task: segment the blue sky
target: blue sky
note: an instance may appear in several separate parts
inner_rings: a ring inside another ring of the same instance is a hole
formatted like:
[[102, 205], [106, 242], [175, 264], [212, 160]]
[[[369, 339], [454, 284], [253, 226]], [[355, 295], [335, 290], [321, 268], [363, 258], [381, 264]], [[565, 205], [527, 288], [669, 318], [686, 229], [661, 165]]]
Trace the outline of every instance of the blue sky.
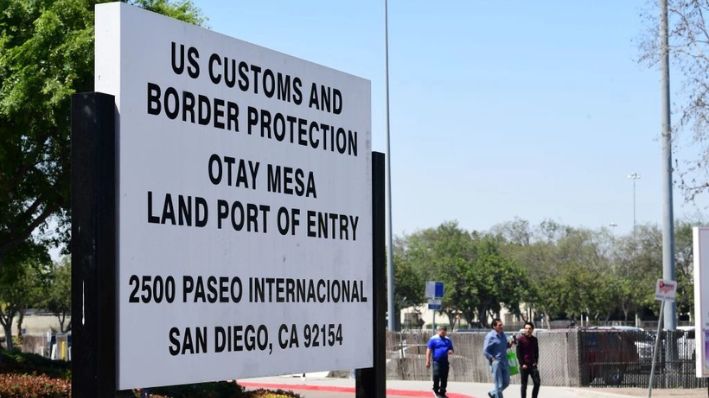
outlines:
[[[547, 218], [573, 226], [596, 228], [617, 224], [616, 233], [629, 233], [633, 223], [633, 184], [626, 176], [633, 171], [642, 175], [637, 184], [637, 223], [661, 224], [660, 84], [658, 71], [639, 64], [638, 43], [646, 29], [641, 14], [652, 9], [649, 0], [599, 1], [554, 1], [534, 2], [389, 0], [389, 26], [390, 120], [393, 214], [393, 230], [396, 236], [456, 219], [464, 229], [483, 230], [518, 217], [535, 224]], [[195, 2], [207, 18], [209, 29], [371, 80], [373, 150], [386, 152], [384, 1], [361, 0], [323, 1], [260, 1], [207, 0]], [[674, 193], [676, 218], [695, 217], [706, 212], [706, 198], [688, 206], [678, 188]], [[686, 147], [675, 152], [680, 161], [689, 156]]]

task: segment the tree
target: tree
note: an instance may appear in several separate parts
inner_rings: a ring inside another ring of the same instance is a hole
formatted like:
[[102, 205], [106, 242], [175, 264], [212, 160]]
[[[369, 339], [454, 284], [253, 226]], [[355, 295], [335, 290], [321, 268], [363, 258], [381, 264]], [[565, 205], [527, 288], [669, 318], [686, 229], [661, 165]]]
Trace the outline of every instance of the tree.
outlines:
[[506, 222], [498, 224], [492, 227], [491, 232], [492, 234], [500, 236], [507, 241], [517, 245], [526, 246], [530, 244], [533, 238], [529, 223], [527, 220], [521, 219], [516, 217], [513, 221]]
[[692, 227], [702, 224], [699, 222], [695, 222], [681, 221], [676, 223], [675, 228], [675, 273], [678, 286], [677, 287], [676, 305], [679, 316], [688, 316], [691, 320], [694, 316], [694, 277], [693, 234]]
[[[416, 283], [420, 283], [419, 287], [411, 286], [411, 294], [415, 297], [420, 297], [422, 302], [425, 281], [432, 280], [444, 282], [445, 288], [441, 311], [448, 316], [454, 326], [457, 320], [457, 315], [460, 310], [459, 306], [462, 301], [461, 296], [465, 296], [466, 282], [464, 278], [466, 266], [470, 264], [473, 253], [470, 235], [459, 227], [456, 222], [446, 222], [437, 227], [423, 230], [406, 237], [400, 244], [402, 267], [407, 267], [417, 273]], [[416, 294], [416, 290], [421, 293]]]
[[[73, 93], [93, 90], [93, 46], [94, 0], [0, 0], [0, 103], [0, 272], [7, 272], [7, 263], [22, 264], [12, 258], [22, 256], [30, 246], [35, 247], [58, 241], [67, 242], [69, 237], [70, 109], [70, 98]], [[192, 23], [200, 24], [204, 20], [189, 0], [174, 4], [166, 0], [135, 0], [134, 4]], [[53, 234], [46, 234], [50, 218], [55, 220], [57, 226]]]
[[[612, 263], [617, 243], [615, 238], [605, 229], [594, 231], [561, 225], [551, 220], [545, 220], [534, 228], [527, 227], [529, 236], [526, 240], [512, 239], [507, 241], [502, 250], [525, 270], [528, 277], [528, 285], [526, 289], [516, 289], [524, 294], [520, 299], [530, 311], [531, 316], [535, 313], [545, 315], [546, 319], [558, 317], [570, 317], [575, 318], [585, 314], [595, 319], [610, 317], [615, 311], [617, 302], [613, 298], [616, 291], [613, 287], [616, 279], [612, 276]], [[502, 237], [511, 236], [504, 233], [505, 229], [498, 228], [497, 231], [503, 231]]]
[[[446, 287], [442, 310], [452, 319], [457, 315], [468, 321], [478, 320], [485, 326], [491, 317], [498, 317], [503, 308], [525, 320], [541, 315], [548, 319], [578, 319], [582, 317], [598, 322], [621, 319], [628, 320], [630, 316], [658, 311], [654, 295], [655, 282], [661, 275], [662, 234], [656, 225], [639, 225], [634, 232], [625, 236], [614, 236], [608, 229], [592, 230], [561, 225], [552, 221], [544, 221], [537, 226], [531, 226], [523, 220], [516, 220], [493, 227], [494, 234], [467, 232], [454, 223], [445, 223], [436, 228], [427, 229], [397, 240], [397, 278], [401, 291], [418, 298], [408, 304], [420, 304], [423, 280], [442, 280]], [[675, 228], [678, 291], [677, 304], [682, 316], [692, 312], [693, 268], [691, 227], [698, 222], [678, 222]], [[523, 305], [529, 312], [525, 314], [520, 311]]]
[[41, 305], [46, 289], [46, 284], [48, 269], [46, 265], [49, 260], [45, 257], [38, 257], [28, 262], [25, 266], [18, 268], [18, 272], [13, 274], [7, 273], [0, 273], [0, 324], [3, 328], [5, 336], [6, 346], [8, 350], [13, 349], [12, 336], [12, 325], [15, 316], [19, 315], [18, 326], [21, 333], [22, 323], [22, 319], [26, 310], [30, 308], [36, 308]]
[[499, 318], [502, 307], [506, 307], [512, 314], [520, 316], [520, 305], [528, 291], [529, 285], [526, 272], [511, 259], [503, 254], [500, 249], [502, 241], [490, 236], [484, 236], [476, 242], [477, 256], [469, 280], [477, 297], [477, 305], [475, 309], [477, 313], [477, 317], [483, 326], [488, 326], [488, 319]]
[[65, 333], [71, 329], [71, 324], [66, 324], [67, 318], [71, 311], [71, 263], [69, 258], [65, 257], [60, 263], [53, 266], [51, 271], [47, 293], [44, 303], [46, 308], [50, 311], [57, 317], [60, 327], [60, 332]]
[[564, 231], [565, 228], [552, 221], [543, 221], [538, 228], [531, 228], [526, 221], [518, 219], [511, 225], [524, 226], [524, 239], [519, 239], [519, 234], [510, 234], [510, 223], [504, 223], [493, 228], [498, 237], [504, 240], [505, 244], [500, 249], [505, 255], [512, 259], [524, 269], [528, 278], [528, 287], [523, 300], [530, 311], [544, 314], [557, 313], [556, 309], [546, 298], [545, 292], [554, 291], [553, 283], [557, 274], [557, 250], [556, 243], [560, 238], [559, 231]]
[[[680, 178], [679, 182], [686, 198], [690, 200], [709, 189], [709, 36], [705, 20], [709, 12], [709, 0], [668, 0], [669, 24], [669, 48], [673, 69], [681, 76], [679, 97], [675, 97], [673, 103], [679, 106], [679, 122], [674, 130], [679, 131], [685, 129], [692, 133], [690, 137], [685, 137], [689, 148], [695, 151], [692, 159], [676, 163]], [[647, 13], [648, 31], [641, 43], [641, 61], [652, 66], [658, 63], [660, 55], [658, 37], [658, 11]]]
[[489, 317], [499, 316], [501, 308], [505, 305], [512, 313], [520, 315], [519, 307], [522, 299], [527, 293], [528, 285], [526, 274], [514, 261], [501, 252], [502, 238], [466, 232], [454, 222], [446, 222], [437, 227], [420, 231], [399, 241], [398, 247], [400, 274], [408, 273], [401, 281], [397, 278], [397, 284], [403, 283], [405, 289], [411, 277], [408, 272], [415, 273], [419, 286], [411, 288], [423, 293], [423, 282], [427, 280], [443, 281], [445, 287], [441, 312], [445, 313], [454, 327], [460, 317], [471, 323], [477, 318], [483, 325], [487, 325]]

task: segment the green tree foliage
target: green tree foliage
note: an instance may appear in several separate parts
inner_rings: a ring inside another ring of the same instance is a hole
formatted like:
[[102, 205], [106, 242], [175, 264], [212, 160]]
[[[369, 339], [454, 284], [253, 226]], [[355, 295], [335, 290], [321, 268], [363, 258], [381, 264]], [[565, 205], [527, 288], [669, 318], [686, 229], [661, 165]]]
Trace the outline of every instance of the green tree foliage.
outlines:
[[65, 333], [71, 329], [71, 325], [67, 323], [67, 318], [71, 311], [71, 263], [69, 258], [65, 257], [59, 264], [55, 264], [52, 268], [49, 280], [49, 284], [44, 302], [44, 307], [53, 313], [57, 317], [60, 327], [60, 332]]
[[470, 279], [474, 284], [477, 295], [478, 304], [476, 308], [477, 318], [484, 326], [488, 326], [488, 318], [500, 317], [500, 313], [503, 306], [516, 315], [521, 315], [520, 306], [523, 299], [527, 294], [529, 288], [527, 274], [513, 259], [503, 254], [500, 249], [503, 242], [499, 240], [488, 236], [484, 236], [476, 241], [477, 253], [477, 258], [471, 271], [474, 275]]
[[[445, 223], [436, 228], [427, 229], [397, 240], [397, 278], [403, 278], [406, 291], [422, 292], [425, 279], [445, 282], [444, 312], [450, 317], [458, 315], [469, 322], [476, 320], [485, 325], [492, 317], [498, 317], [503, 308], [522, 319], [539, 318], [543, 314], [545, 319], [589, 319], [594, 322], [622, 319], [628, 321], [630, 316], [658, 312], [653, 290], [656, 280], [662, 276], [662, 234], [656, 226], [640, 225], [634, 233], [617, 237], [607, 229], [592, 230], [561, 225], [547, 220], [534, 227], [524, 220], [516, 219], [491, 228], [491, 233], [467, 232], [454, 223]], [[679, 222], [676, 227], [676, 255], [678, 290], [677, 302], [679, 313], [684, 316], [692, 313], [693, 293], [692, 222]], [[412, 305], [424, 303], [420, 295], [408, 293], [410, 299], [400, 304]]]
[[651, 308], [655, 305], [654, 292], [655, 281], [662, 276], [662, 238], [661, 231], [656, 227], [643, 225], [637, 227], [636, 232], [620, 238], [615, 244], [616, 248], [611, 260], [612, 264], [610, 272], [614, 276], [617, 290], [615, 294], [617, 305], [627, 321], [630, 313], [638, 314], [645, 308]]
[[681, 221], [675, 225], [675, 255], [676, 279], [678, 283], [676, 304], [678, 313], [691, 314], [690, 316], [694, 317], [694, 277], [693, 236], [692, 227], [701, 225], [698, 223], [692, 223], [685, 221]]
[[3, 328], [5, 335], [6, 347], [12, 350], [12, 325], [14, 317], [20, 315], [20, 319], [18, 322], [18, 328], [22, 327], [22, 318], [26, 309], [40, 307], [43, 302], [46, 293], [47, 285], [47, 279], [49, 271], [47, 264], [49, 260], [45, 257], [40, 256], [30, 260], [14, 274], [6, 273], [0, 273], [0, 324]]
[[466, 312], [462, 309], [474, 296], [467, 294], [471, 286], [466, 280], [474, 255], [471, 237], [454, 222], [443, 223], [437, 228], [426, 229], [408, 237], [405, 248], [401, 250], [404, 263], [417, 270], [423, 277], [423, 282], [417, 289], [423, 293], [426, 281], [443, 281], [445, 288], [441, 311], [447, 314], [452, 323], [455, 323], [460, 312]]
[[93, 59], [91, 52], [92, 16], [87, 2], [69, 1], [46, 2], [34, 1], [2, 1], [0, 17], [0, 269], [26, 245], [33, 243], [32, 232], [44, 225], [49, 217], [56, 215], [65, 233], [69, 191], [69, 96], [75, 90], [91, 90]]
[[394, 257], [395, 270], [394, 270], [396, 283], [395, 298], [397, 308], [403, 308], [420, 304], [424, 301], [424, 291], [423, 287], [426, 281], [424, 277], [425, 270], [418, 268], [416, 263], [409, 260], [401, 246], [401, 239], [395, 244]]
[[[67, 242], [69, 229], [70, 117], [70, 97], [73, 93], [93, 90], [94, 0], [0, 0], [0, 271], [5, 271], [8, 263], [19, 264], [30, 248], [47, 244], [47, 236]], [[203, 23], [203, 18], [189, 0], [175, 3], [164, 0], [137, 0], [134, 4], [192, 23]], [[56, 220], [56, 234], [42, 235], [50, 218]]]
[[191, 0], [181, 0], [177, 1], [161, 0], [135, 0], [127, 2], [154, 12], [189, 23], [197, 25], [204, 25], [205, 19], [200, 10], [193, 4]]
[[466, 232], [453, 222], [447, 222], [438, 227], [420, 231], [398, 242], [399, 262], [394, 262], [399, 274], [404, 274], [412, 270], [423, 277], [418, 279], [419, 287], [410, 287], [423, 292], [425, 280], [443, 281], [445, 287], [442, 310], [450, 319], [454, 327], [459, 316], [470, 323], [477, 318], [485, 325], [488, 321], [488, 315], [499, 314], [501, 307], [505, 306], [515, 313], [519, 313], [519, 304], [527, 285], [526, 277], [522, 269], [515, 264], [513, 260], [504, 256], [499, 249], [500, 242], [496, 239]]

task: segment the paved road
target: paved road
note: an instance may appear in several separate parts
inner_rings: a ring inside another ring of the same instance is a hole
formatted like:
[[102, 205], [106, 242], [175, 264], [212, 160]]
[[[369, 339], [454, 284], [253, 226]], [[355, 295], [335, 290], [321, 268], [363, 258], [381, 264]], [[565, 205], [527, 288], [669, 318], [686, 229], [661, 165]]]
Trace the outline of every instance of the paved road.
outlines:
[[[249, 389], [264, 388], [292, 390], [305, 398], [342, 398], [355, 396], [354, 390], [355, 380], [348, 378], [304, 377], [292, 377], [284, 376], [239, 380], [239, 383]], [[643, 396], [647, 397], [647, 389], [621, 389], [550, 387], [541, 385], [540, 396], [546, 398], [622, 398]], [[387, 398], [422, 397], [432, 397], [431, 383], [426, 381], [410, 381], [387, 380]], [[449, 382], [448, 398], [486, 398], [490, 385], [479, 383]], [[709, 398], [707, 389], [690, 389], [678, 390], [653, 390], [652, 396], [658, 398]], [[506, 391], [505, 398], [516, 398], [520, 396], [520, 385], [512, 384]], [[531, 386], [527, 394], [531, 397]]]

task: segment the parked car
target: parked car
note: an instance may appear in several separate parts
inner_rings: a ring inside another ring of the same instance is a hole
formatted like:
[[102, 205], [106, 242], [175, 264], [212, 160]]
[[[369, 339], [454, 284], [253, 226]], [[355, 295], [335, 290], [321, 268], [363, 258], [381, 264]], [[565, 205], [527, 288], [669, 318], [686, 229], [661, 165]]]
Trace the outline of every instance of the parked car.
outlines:
[[[695, 361], [696, 355], [696, 344], [694, 326], [679, 326], [673, 340], [676, 342], [677, 360], [691, 362]], [[652, 362], [652, 356], [655, 345], [655, 336], [647, 334], [647, 339], [639, 340], [635, 343], [639, 353], [641, 361], [644, 365]], [[663, 332], [659, 346], [659, 351], [657, 355], [657, 361], [665, 361], [666, 349], [665, 335]]]
[[678, 356], [679, 359], [695, 361], [696, 359], [696, 347], [695, 330], [694, 326], [679, 326], [676, 330], [684, 332], [677, 340], [677, 344]]

